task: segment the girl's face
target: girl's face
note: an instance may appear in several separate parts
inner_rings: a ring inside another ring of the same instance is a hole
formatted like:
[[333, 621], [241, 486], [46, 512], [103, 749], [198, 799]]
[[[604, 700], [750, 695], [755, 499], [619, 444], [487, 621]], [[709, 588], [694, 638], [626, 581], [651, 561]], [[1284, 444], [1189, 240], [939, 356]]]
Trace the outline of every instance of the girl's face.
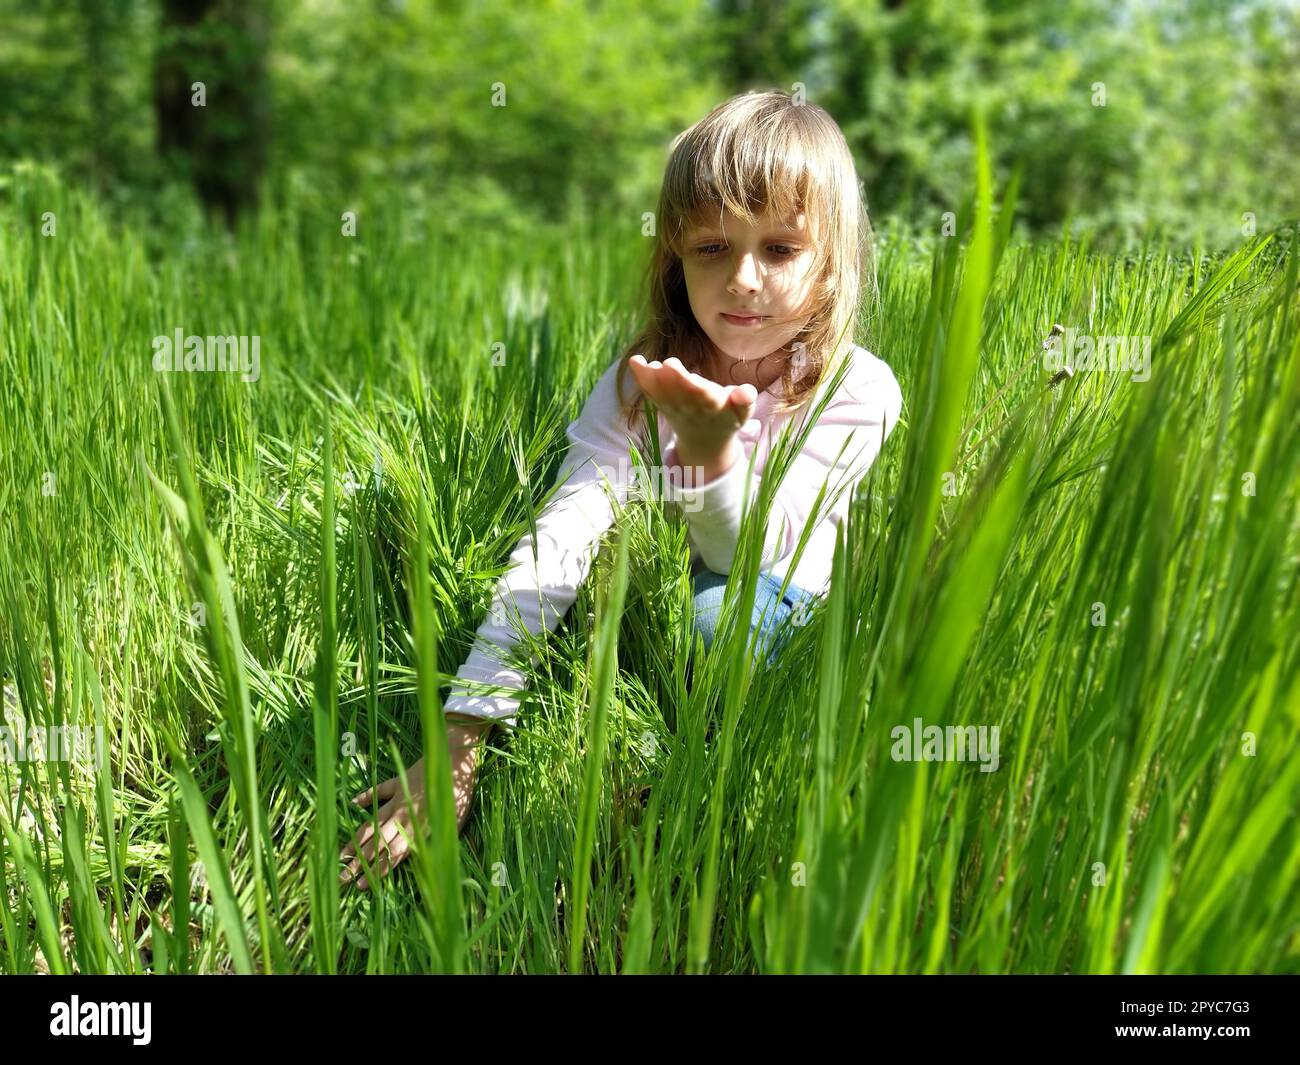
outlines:
[[752, 364], [786, 346], [807, 324], [810, 314], [791, 321], [790, 316], [802, 305], [814, 280], [815, 250], [802, 212], [781, 220], [766, 212], [751, 226], [729, 212], [724, 217], [686, 228], [682, 266], [693, 316], [724, 358]]

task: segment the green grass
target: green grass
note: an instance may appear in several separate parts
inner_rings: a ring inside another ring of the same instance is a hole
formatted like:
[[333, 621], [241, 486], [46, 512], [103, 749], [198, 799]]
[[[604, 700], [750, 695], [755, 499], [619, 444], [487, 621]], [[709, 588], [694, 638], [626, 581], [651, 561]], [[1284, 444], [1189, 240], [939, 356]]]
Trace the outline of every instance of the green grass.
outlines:
[[[154, 971], [1300, 972], [1300, 759], [1300, 302], [1295, 234], [1282, 230], [1212, 260], [1151, 245], [1128, 257], [1012, 240], [985, 175], [956, 241], [883, 240], [879, 306], [866, 309], [857, 339], [891, 364], [905, 393], [904, 420], [858, 493], [829, 594], [771, 667], [750, 663], [742, 626], [757, 574], [753, 534], [741, 549], [718, 645], [688, 673], [691, 603], [684, 521], [641, 499], [610, 534], [573, 610], [540, 650], [516, 732], [495, 731], [465, 834], [444, 801], [412, 858], [368, 894], [336, 885], [337, 853], [365, 816], [347, 798], [425, 755], [446, 790], [447, 756], [429, 733], [506, 559], [545, 500], [563, 453], [565, 426], [633, 329], [644, 244], [633, 224], [585, 223], [562, 243], [443, 238], [373, 204], [354, 239], [303, 207], [270, 211], [235, 237], [113, 224], [78, 193], [32, 171], [9, 176], [0, 194], [0, 661], [10, 705], [33, 722], [102, 723], [107, 761], [96, 775], [56, 762], [0, 762], [0, 971]], [[1049, 389], [1040, 344], [1054, 321], [1091, 334], [1152, 337], [1152, 378], [1084, 371]], [[261, 336], [261, 379], [153, 372], [151, 338], [176, 330]], [[1000, 727], [1001, 765], [892, 760], [892, 727], [923, 722]], [[42, 212], [56, 212], [57, 236], [40, 235]]]

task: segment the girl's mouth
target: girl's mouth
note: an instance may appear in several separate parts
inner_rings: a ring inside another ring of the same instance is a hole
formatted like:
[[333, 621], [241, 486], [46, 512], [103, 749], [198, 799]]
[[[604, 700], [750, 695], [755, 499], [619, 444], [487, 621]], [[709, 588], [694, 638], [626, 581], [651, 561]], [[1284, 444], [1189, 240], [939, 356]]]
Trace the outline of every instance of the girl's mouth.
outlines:
[[765, 316], [739, 316], [733, 315], [723, 312], [722, 317], [728, 322], [733, 325], [744, 328], [751, 328], [760, 324], [765, 320]]

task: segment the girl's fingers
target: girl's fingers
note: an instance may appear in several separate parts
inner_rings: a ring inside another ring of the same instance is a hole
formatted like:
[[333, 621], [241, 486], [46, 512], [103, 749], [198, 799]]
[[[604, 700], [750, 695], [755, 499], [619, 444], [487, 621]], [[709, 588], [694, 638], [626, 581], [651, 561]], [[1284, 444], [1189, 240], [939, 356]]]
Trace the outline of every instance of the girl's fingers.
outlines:
[[[632, 356], [629, 362], [643, 392], [669, 418], [686, 412], [703, 413], [717, 413], [724, 409], [734, 389], [727, 389], [698, 373], [688, 371], [677, 357], [671, 357], [661, 363], [657, 361], [646, 363], [642, 356]], [[735, 386], [748, 389], [745, 395], [750, 396], [754, 394], [752, 386]]]
[[753, 410], [757, 392], [749, 385], [743, 385], [734, 387], [727, 397], [727, 403], [737, 420], [738, 427], [743, 425], [749, 418]]
[[707, 411], [720, 409], [723, 397], [719, 386], [698, 374], [687, 371], [675, 357], [668, 360], [664, 364], [667, 371], [663, 374], [665, 390], [670, 392], [677, 404]]
[[[362, 858], [373, 876], [377, 871], [376, 855], [382, 856], [386, 849], [385, 837], [390, 825], [386, 824], [381, 827], [380, 833], [363, 848], [360, 854], [349, 867], [349, 879], [355, 877], [361, 868]], [[364, 875], [357, 883], [358, 889], [364, 890], [368, 881]]]
[[370, 802], [372, 798], [372, 792], [376, 793], [381, 801], [388, 801], [396, 792], [398, 784], [398, 777], [393, 777], [374, 788], [367, 789], [352, 799], [353, 804], [364, 805]]
[[728, 400], [729, 394], [727, 389], [710, 380], [699, 375], [693, 375], [697, 380], [698, 387], [705, 401], [709, 404], [708, 409], [717, 411], [723, 409]]
[[350, 843], [342, 856], [345, 861], [349, 853], [353, 854], [352, 860], [340, 871], [340, 883], [343, 884], [349, 883], [355, 876], [360, 866], [360, 859], [355, 854]]
[[376, 824], [372, 821], [365, 824], [357, 831], [352, 840], [345, 847], [341, 855], [345, 857], [349, 854], [356, 854], [358, 848], [364, 847], [374, 833]]
[[[372, 867], [372, 874], [377, 880], [384, 878], [390, 870], [406, 858], [409, 844], [401, 825], [395, 820], [386, 824], [383, 835], [382, 850], [378, 847], [367, 857]], [[363, 877], [357, 884], [359, 890], [367, 890], [369, 885], [367, 878]], [[378, 861], [374, 860], [377, 851]]]
[[665, 403], [680, 405], [687, 394], [683, 372], [674, 369], [665, 364], [658, 375], [657, 382]]
[[643, 392], [652, 402], [659, 404], [663, 396], [663, 390], [657, 373], [643, 361], [639, 363], [630, 361], [629, 365], [633, 367], [633, 374]]
[[704, 393], [709, 394], [719, 387], [715, 383], [710, 381], [698, 373], [692, 373], [688, 375], [688, 380]]
[[665, 366], [671, 366], [674, 371], [673, 378], [674, 384], [682, 386], [684, 394], [700, 399], [716, 402], [720, 399], [725, 399], [725, 390], [715, 382], [696, 372], [687, 371], [678, 358], [674, 357], [665, 361]]
[[664, 362], [664, 368], [670, 372], [664, 374], [665, 378], [676, 385], [685, 385], [689, 383], [699, 384], [707, 381], [700, 375], [687, 370], [677, 357], [672, 357]]
[[745, 409], [753, 405], [757, 397], [756, 391], [752, 385], [747, 384], [734, 387], [727, 398], [737, 409]]
[[352, 859], [340, 873], [340, 883], [347, 883], [355, 877], [360, 868], [360, 859], [357, 848], [364, 848], [373, 836], [374, 830], [373, 824], [368, 824], [359, 831], [343, 850], [340, 856], [340, 860], [346, 860], [350, 855]]
[[[346, 884], [354, 880], [360, 871], [361, 867], [362, 855], [357, 855], [342, 872], [340, 876], [340, 884]], [[366, 854], [365, 859], [366, 863], [371, 863], [370, 855]]]
[[358, 852], [365, 854], [364, 849], [374, 836], [377, 823], [381, 832], [386, 829], [394, 807], [390, 802], [379, 808], [377, 822], [373, 820], [360, 827], [353, 837], [340, 853], [340, 861], [346, 860], [350, 855], [353, 859], [340, 874], [340, 883], [347, 883], [355, 877], [361, 867]]

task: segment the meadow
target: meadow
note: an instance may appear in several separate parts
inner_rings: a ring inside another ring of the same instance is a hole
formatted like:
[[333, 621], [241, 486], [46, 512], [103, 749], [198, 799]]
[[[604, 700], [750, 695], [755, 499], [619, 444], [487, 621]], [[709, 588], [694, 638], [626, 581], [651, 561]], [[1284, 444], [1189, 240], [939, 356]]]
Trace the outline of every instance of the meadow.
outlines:
[[[465, 833], [440, 801], [411, 859], [366, 894], [337, 884], [339, 850], [366, 815], [347, 799], [422, 756], [449, 787], [439, 709], [508, 556], [546, 500], [572, 421], [596, 378], [634, 333], [646, 243], [638, 219], [593, 218], [522, 243], [477, 230], [446, 232], [376, 203], [344, 237], [338, 214], [312, 201], [271, 205], [237, 229], [126, 224], [40, 170], [21, 170], [0, 191], [0, 654], [7, 720], [101, 728], [100, 762], [0, 761], [0, 972], [201, 972], [1230, 973], [1300, 971], [1300, 639], [1300, 251], [1295, 228], [1251, 236], [1221, 255], [1149, 243], [1129, 254], [1013, 235], [1014, 197], [981, 178], [953, 239], [880, 227], [878, 298], [865, 301], [857, 340], [891, 365], [905, 395], [904, 419], [858, 492], [836, 554], [832, 589], [769, 667], [743, 646], [757, 572], [753, 522], [732, 576], [733, 609], [708, 656], [692, 648], [686, 523], [653, 500], [637, 500], [607, 537], [575, 607], [538, 651], [517, 729], [494, 731]], [[155, 371], [154, 339], [177, 334], [259, 337], [260, 373]], [[999, 730], [998, 765], [892, 757], [896, 728], [924, 724]], [[1044, 343], [1054, 324], [1088, 338], [1146, 338], [1150, 374], [1099, 360], [1071, 374], [1052, 369]], [[777, 478], [766, 478], [751, 517], [770, 504]]]

